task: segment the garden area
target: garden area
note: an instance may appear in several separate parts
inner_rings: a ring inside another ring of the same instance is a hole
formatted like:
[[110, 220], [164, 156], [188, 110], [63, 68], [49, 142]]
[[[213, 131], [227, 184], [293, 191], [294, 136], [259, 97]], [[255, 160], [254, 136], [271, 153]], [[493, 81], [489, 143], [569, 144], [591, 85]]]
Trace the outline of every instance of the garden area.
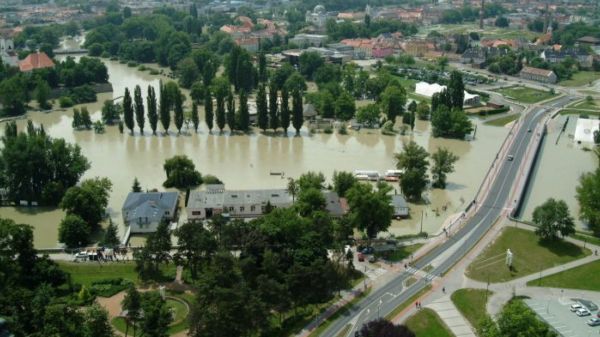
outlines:
[[583, 290], [600, 291], [600, 282], [598, 282], [598, 275], [600, 275], [600, 261], [593, 261], [595, 262], [588, 263], [575, 268], [571, 269], [542, 278], [530, 281], [526, 284], [529, 286], [537, 286], [559, 288], [579, 289]]
[[468, 320], [471, 325], [477, 329], [482, 321], [484, 319], [488, 317], [486, 306], [487, 300], [492, 296], [493, 292], [480, 289], [471, 289], [468, 288], [464, 289], [460, 289], [454, 292], [451, 296], [452, 301], [464, 317]]
[[[501, 235], [472, 262], [467, 269], [466, 276], [477, 281], [496, 283], [508, 281], [576, 260], [591, 254], [591, 251], [565, 241], [541, 241], [533, 231], [511, 227], [507, 227], [503, 230]], [[513, 254], [513, 263], [510, 269], [505, 265], [506, 252], [509, 248]]]
[[507, 98], [524, 103], [534, 103], [549, 99], [553, 97], [558, 96], [554, 93], [549, 91], [544, 91], [523, 86], [513, 86], [511, 87], [503, 88], [495, 90], [497, 92], [503, 95]]
[[425, 308], [408, 318], [405, 324], [407, 325], [410, 330], [414, 332], [417, 337], [454, 337], [452, 333], [433, 310]]
[[563, 86], [572, 87], [576, 87], [588, 85], [594, 81], [600, 79], [600, 72], [588, 71], [580, 71], [573, 74], [570, 79], [560, 81], [559, 84]]

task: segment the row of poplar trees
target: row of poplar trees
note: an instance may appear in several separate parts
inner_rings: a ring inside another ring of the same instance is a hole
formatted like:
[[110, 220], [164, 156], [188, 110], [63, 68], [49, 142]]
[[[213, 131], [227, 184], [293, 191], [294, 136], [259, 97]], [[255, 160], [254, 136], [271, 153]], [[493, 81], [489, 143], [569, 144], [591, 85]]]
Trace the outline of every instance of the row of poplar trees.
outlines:
[[[154, 86], [148, 86], [145, 107], [143, 100], [140, 85], [136, 86], [132, 97], [128, 87], [124, 91], [123, 106], [124, 124], [130, 131], [132, 135], [136, 124], [141, 134], [144, 133], [145, 122], [147, 117], [152, 134], [156, 135], [159, 119], [165, 133], [169, 130], [172, 114], [176, 128], [180, 134], [185, 120], [183, 105], [184, 97], [178, 85], [174, 82], [169, 82], [165, 85], [159, 84], [160, 101], [158, 102]], [[289, 109], [289, 91], [285, 87], [279, 90], [275, 84], [271, 82], [268, 89], [268, 95], [264, 84], [260, 84], [256, 96], [257, 126], [264, 131], [271, 129], [276, 132], [281, 127], [286, 135], [291, 122], [298, 135], [303, 124], [303, 105], [302, 92], [299, 88], [292, 89], [292, 110]], [[204, 97], [205, 121], [210, 133], [216, 121], [216, 126], [222, 134], [226, 124], [232, 132], [239, 131], [246, 132], [250, 130], [250, 117], [248, 105], [248, 96], [244, 89], [239, 89], [237, 112], [234, 94], [231, 90], [230, 83], [224, 78], [218, 78], [212, 87], [207, 87]], [[197, 102], [193, 102], [190, 119], [197, 133], [199, 125], [199, 118]]]

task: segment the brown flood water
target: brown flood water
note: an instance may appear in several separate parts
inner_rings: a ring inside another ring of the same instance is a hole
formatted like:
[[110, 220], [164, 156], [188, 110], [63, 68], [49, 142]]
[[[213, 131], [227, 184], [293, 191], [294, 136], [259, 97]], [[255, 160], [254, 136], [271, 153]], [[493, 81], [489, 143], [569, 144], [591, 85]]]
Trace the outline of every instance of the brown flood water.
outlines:
[[[473, 198], [488, 168], [508, 131], [507, 128], [488, 126], [475, 119], [477, 126], [477, 139], [473, 141], [434, 139], [430, 135], [428, 122], [418, 121], [413, 136], [383, 136], [377, 130], [352, 132], [348, 135], [330, 134], [311, 134], [304, 127], [300, 137], [294, 137], [290, 128], [289, 137], [264, 135], [257, 131], [249, 135], [220, 135], [217, 131], [209, 134], [203, 121], [198, 134], [184, 128], [182, 134], [178, 136], [172, 125], [169, 135], [152, 136], [147, 125], [144, 136], [136, 129], [135, 136], [120, 134], [116, 126], [106, 128], [106, 134], [96, 134], [92, 131], [74, 131], [71, 126], [72, 109], [48, 113], [31, 112], [27, 115], [36, 125], [43, 124], [49, 135], [62, 138], [80, 145], [83, 153], [92, 163], [84, 178], [99, 176], [107, 177], [114, 183], [108, 212], [116, 223], [122, 224], [120, 210], [135, 176], [139, 179], [144, 189], [161, 188], [165, 175], [162, 168], [164, 160], [175, 155], [185, 154], [192, 159], [201, 173], [217, 175], [230, 189], [285, 188], [287, 180], [269, 175], [270, 171], [284, 172], [286, 177], [297, 177], [306, 171], [322, 171], [330, 181], [333, 171], [376, 170], [382, 172], [395, 166], [393, 155], [401, 150], [404, 141], [413, 140], [431, 152], [442, 146], [447, 147], [461, 158], [455, 165], [456, 172], [449, 175], [447, 190], [429, 190], [424, 194], [431, 202], [427, 205], [411, 205], [411, 219], [393, 222], [390, 232], [396, 234], [418, 233], [423, 209], [423, 230], [432, 233], [437, 232], [447, 216], [460, 210]], [[57, 243], [57, 228], [63, 214], [60, 210], [25, 209], [12, 207], [0, 208], [0, 216], [11, 218], [19, 222], [31, 224], [35, 229], [35, 246], [40, 247], [55, 247]], [[160, 78], [113, 61], [105, 60], [114, 89], [114, 93], [98, 95], [98, 102], [86, 105], [94, 120], [100, 119], [103, 100], [123, 95], [125, 86], [131, 89], [138, 84], [142, 87], [144, 98], [147, 85], [158, 85]], [[26, 120], [18, 120], [19, 129], [23, 130]], [[0, 134], [4, 133], [4, 127], [0, 125]]]
[[586, 229], [584, 224], [579, 219], [579, 207], [576, 197], [576, 188], [579, 184], [579, 177], [586, 172], [593, 171], [599, 163], [592, 152], [582, 150], [584, 146], [592, 148], [594, 144], [576, 144], [573, 139], [578, 116], [570, 115], [566, 130], [560, 137], [557, 145], [556, 141], [567, 117], [561, 115], [550, 121], [548, 128], [548, 133], [542, 145], [542, 149], [539, 155], [534, 175], [530, 183], [529, 190], [523, 209], [522, 218], [526, 220], [531, 220], [534, 209], [549, 198], [562, 199], [567, 203], [571, 214], [575, 219], [576, 226], [581, 229]]

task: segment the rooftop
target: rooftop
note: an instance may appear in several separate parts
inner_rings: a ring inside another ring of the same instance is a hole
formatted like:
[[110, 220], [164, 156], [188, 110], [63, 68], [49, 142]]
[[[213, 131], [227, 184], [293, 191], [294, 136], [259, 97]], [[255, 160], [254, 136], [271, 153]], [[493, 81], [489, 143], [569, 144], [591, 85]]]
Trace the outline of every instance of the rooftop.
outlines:
[[55, 66], [54, 62], [50, 59], [46, 53], [42, 52], [35, 53], [29, 54], [26, 58], [19, 62], [20, 71], [25, 72], [31, 71], [35, 69], [50, 68]]

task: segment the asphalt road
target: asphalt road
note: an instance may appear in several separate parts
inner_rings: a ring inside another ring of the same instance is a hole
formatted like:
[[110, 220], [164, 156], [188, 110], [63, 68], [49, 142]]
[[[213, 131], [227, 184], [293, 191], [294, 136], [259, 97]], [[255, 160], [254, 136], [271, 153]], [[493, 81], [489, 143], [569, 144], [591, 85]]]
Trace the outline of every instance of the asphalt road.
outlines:
[[408, 272], [403, 272], [386, 284], [357, 303], [351, 311], [331, 324], [320, 336], [327, 337], [343, 337], [339, 335], [348, 324], [353, 325], [344, 336], [354, 336], [354, 332], [366, 322], [385, 316], [428, 285], [431, 278], [443, 274], [467, 254], [491, 227], [506, 206], [510, 206], [508, 198], [519, 171], [520, 165], [533, 138], [538, 136], [527, 130], [534, 130], [536, 126], [551, 109], [565, 106], [574, 100], [567, 97], [562, 97], [547, 104], [543, 107], [532, 107], [528, 114], [522, 118], [522, 125], [506, 155], [513, 155], [514, 160], [510, 161], [504, 158], [498, 162], [502, 165], [482, 205], [471, 218], [453, 237], [431, 251], [416, 262], [413, 267], [417, 269], [421, 269], [427, 266], [440, 255], [444, 253], [450, 254], [430, 272], [428, 277], [420, 279], [402, 292], [402, 282], [413, 275]]

